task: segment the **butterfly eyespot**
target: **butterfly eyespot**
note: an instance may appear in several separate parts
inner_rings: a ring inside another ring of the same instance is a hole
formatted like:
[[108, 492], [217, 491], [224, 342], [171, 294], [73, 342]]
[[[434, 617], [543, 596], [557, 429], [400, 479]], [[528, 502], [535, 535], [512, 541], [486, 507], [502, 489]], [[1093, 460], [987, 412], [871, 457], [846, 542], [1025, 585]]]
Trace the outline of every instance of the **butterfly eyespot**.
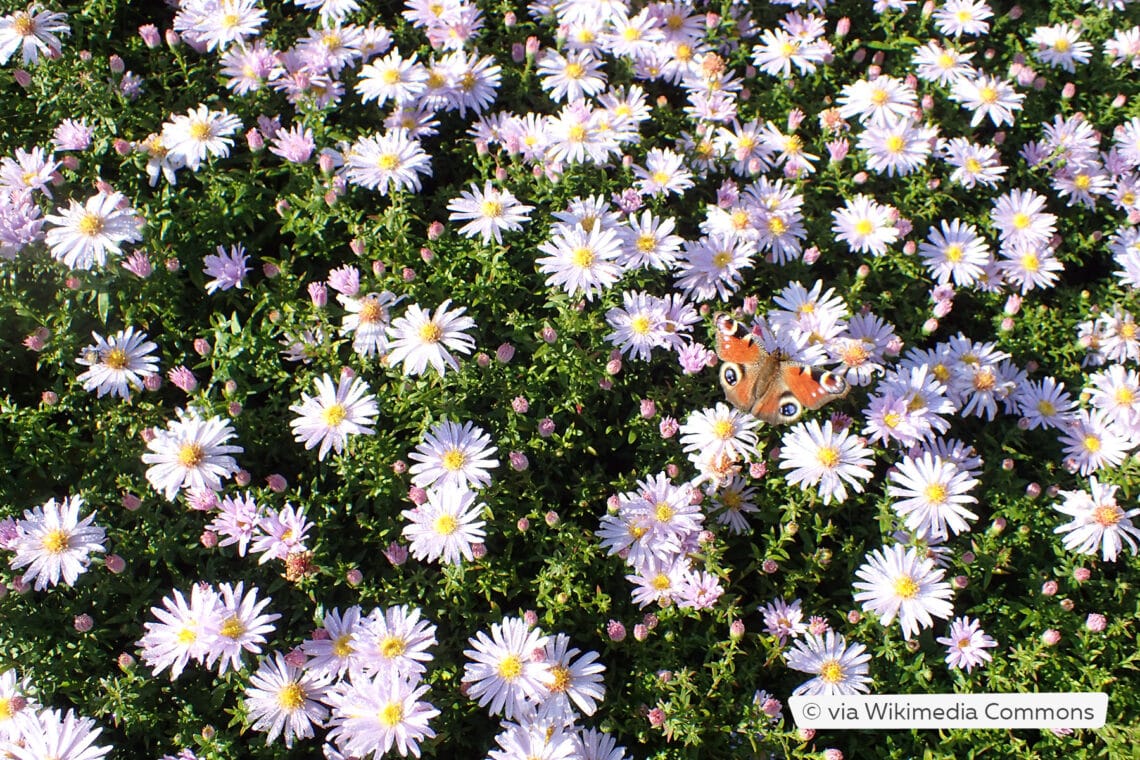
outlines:
[[728, 386], [735, 386], [740, 380], [741, 374], [738, 365], [727, 363], [722, 366], [720, 374], [721, 379], [724, 384]]
[[778, 412], [783, 418], [793, 418], [800, 414], [802, 407], [797, 401], [786, 401], [780, 405]]

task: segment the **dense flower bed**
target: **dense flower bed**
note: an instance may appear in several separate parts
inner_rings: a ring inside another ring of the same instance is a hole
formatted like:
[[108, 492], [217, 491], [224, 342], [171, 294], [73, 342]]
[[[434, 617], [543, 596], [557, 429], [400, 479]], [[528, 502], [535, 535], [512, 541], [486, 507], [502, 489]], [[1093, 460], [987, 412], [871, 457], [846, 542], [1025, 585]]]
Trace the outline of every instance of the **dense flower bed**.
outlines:
[[[409, 0], [405, 5], [352, 0], [182, 0], [165, 9], [101, 0], [11, 8], [0, 19], [0, 316], [0, 549], [7, 566], [0, 589], [0, 750], [15, 758], [360, 758], [388, 756], [539, 758], [916, 757], [937, 737], [946, 756], [1121, 756], [1133, 751], [1140, 714], [1136, 664], [1140, 337], [1134, 316], [1140, 279], [1140, 18], [1128, 0], [1013, 4], [980, 0], [759, 3]], [[1108, 691], [1108, 726], [1095, 730], [817, 732], [795, 726], [785, 704], [791, 694], [937, 693]]]

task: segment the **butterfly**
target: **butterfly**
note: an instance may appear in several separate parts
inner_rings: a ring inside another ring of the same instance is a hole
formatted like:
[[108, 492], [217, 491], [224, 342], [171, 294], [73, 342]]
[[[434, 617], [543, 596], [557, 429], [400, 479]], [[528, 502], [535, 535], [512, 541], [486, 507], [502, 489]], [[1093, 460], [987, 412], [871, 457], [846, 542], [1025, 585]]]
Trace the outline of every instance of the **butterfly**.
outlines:
[[833, 373], [795, 363], [779, 353], [768, 353], [743, 323], [722, 313], [716, 315], [716, 352], [721, 361], [719, 380], [730, 403], [769, 424], [789, 424], [799, 419], [806, 409], [818, 409], [830, 402], [845, 397], [851, 388], [843, 378]]

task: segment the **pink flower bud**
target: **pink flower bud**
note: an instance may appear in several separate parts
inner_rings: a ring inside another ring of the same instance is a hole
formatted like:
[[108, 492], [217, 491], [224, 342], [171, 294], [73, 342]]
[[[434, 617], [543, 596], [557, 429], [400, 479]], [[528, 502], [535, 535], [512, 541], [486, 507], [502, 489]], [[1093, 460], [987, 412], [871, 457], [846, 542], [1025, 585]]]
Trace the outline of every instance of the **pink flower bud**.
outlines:
[[164, 35], [166, 44], [172, 49], [178, 47], [181, 43], [181, 39], [178, 33], [172, 29], [166, 29]]
[[407, 561], [409, 554], [409, 550], [404, 546], [396, 542], [392, 542], [386, 548], [383, 553], [390, 563], [394, 566], [401, 566]]
[[212, 350], [210, 343], [204, 338], [196, 338], [193, 343], [193, 347], [196, 353], [197, 353], [201, 356], [208, 356]]
[[556, 511], [550, 510], [544, 516], [544, 521], [548, 527], [554, 527], [560, 523], [560, 516]]
[[426, 491], [422, 488], [417, 486], [413, 486], [409, 489], [408, 498], [417, 506], [424, 504], [427, 500], [427, 496]]
[[117, 554], [109, 554], [105, 556], [104, 561], [105, 567], [111, 572], [115, 574], [121, 573], [125, 570], [126, 564], [124, 558]]
[[852, 609], [847, 614], [847, 619], [850, 624], [854, 625], [859, 623], [862, 619], [862, 615], [861, 611]]
[[669, 439], [676, 435], [679, 430], [679, 424], [677, 420], [670, 416], [665, 416], [659, 424], [659, 433], [663, 439]]
[[617, 620], [611, 619], [608, 623], [606, 629], [607, 636], [611, 641], [620, 642], [626, 638], [626, 630], [624, 625]]
[[140, 37], [148, 48], [153, 49], [157, 48], [162, 43], [161, 35], [156, 26], [152, 24], [144, 24], [137, 29]]
[[1098, 633], [1105, 630], [1107, 623], [1106, 617], [1102, 614], [1096, 613], [1090, 613], [1086, 620], [1086, 627], [1090, 632]]
[[362, 571], [356, 568], [352, 568], [348, 570], [347, 569], [345, 577], [346, 581], [349, 585], [354, 587], [360, 585], [363, 581], [363, 575]]
[[1048, 646], [1053, 646], [1060, 642], [1061, 638], [1060, 632], [1055, 629], [1048, 629], [1043, 632], [1041, 639], [1043, 643]]
[[528, 518], [523, 517], [518, 519], [516, 526], [519, 531], [520, 532], [524, 533], [528, 531], [530, 527], [530, 523]]
[[1091, 577], [1091, 572], [1088, 568], [1082, 567], [1074, 568], [1073, 575], [1074, 578], [1077, 582], [1082, 583], [1088, 581]]
[[516, 451], [509, 452], [509, 463], [512, 470], [517, 471], [524, 471], [529, 468], [529, 463], [528, 459], [524, 453]]
[[249, 150], [254, 153], [258, 153], [264, 149], [265, 143], [264, 136], [255, 126], [246, 132], [245, 137]]
[[127, 510], [131, 512], [138, 510], [141, 505], [141, 500], [133, 494], [128, 493], [124, 493], [121, 498], [121, 505]]
[[472, 544], [471, 550], [474, 559], [479, 560], [485, 557], [487, 553], [486, 545], [482, 543]]
[[774, 559], [765, 559], [762, 563], [762, 571], [765, 573], [770, 575], [779, 571], [779, 565]]
[[125, 64], [122, 58], [116, 54], [112, 54], [109, 58], [108, 62], [110, 71], [115, 74], [122, 74], [125, 70]]
[[729, 634], [732, 639], [739, 639], [745, 634], [746, 630], [744, 622], [739, 619], [735, 619], [730, 623]]
[[217, 546], [218, 540], [217, 533], [207, 530], [200, 535], [200, 543], [206, 548], [211, 549]]
[[554, 432], [556, 428], [554, 421], [548, 417], [541, 420], [538, 425], [538, 432], [541, 437], [546, 438], [550, 437]]
[[326, 285], [322, 282], [311, 282], [308, 286], [308, 291], [312, 304], [317, 308], [323, 308], [327, 303], [328, 298]]
[[634, 638], [638, 641], [645, 641], [648, 636], [648, 628], [643, 624], [639, 623], [634, 626], [633, 632]]
[[32, 79], [30, 73], [22, 69], [15, 69], [13, 72], [13, 78], [20, 86], [26, 89], [30, 86]]
[[73, 623], [75, 630], [81, 633], [89, 632], [92, 629], [94, 622], [91, 616], [85, 613], [75, 616]]
[[306, 665], [307, 658], [306, 654], [298, 647], [290, 651], [284, 658], [287, 664], [296, 668], [302, 668]]

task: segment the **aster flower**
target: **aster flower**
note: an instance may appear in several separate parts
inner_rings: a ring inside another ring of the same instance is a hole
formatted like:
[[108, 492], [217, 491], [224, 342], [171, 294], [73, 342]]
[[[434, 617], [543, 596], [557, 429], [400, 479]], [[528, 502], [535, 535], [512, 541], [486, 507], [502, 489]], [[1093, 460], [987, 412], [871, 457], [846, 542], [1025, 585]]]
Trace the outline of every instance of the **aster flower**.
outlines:
[[180, 590], [174, 589], [171, 595], [163, 598], [162, 608], [152, 607], [150, 611], [155, 620], [144, 623], [144, 636], [136, 643], [142, 650], [142, 658], [156, 676], [169, 666], [171, 680], [176, 680], [190, 661], [203, 662], [210, 649], [218, 615], [219, 602], [216, 591], [207, 584], [199, 583], [193, 586], [189, 604]]
[[328, 738], [336, 743], [346, 753], [360, 757], [379, 757], [393, 751], [404, 757], [411, 755], [418, 758], [420, 754], [419, 742], [436, 737], [436, 733], [428, 722], [441, 713], [430, 703], [420, 700], [430, 688], [426, 685], [417, 685], [414, 681], [393, 672], [381, 676], [369, 677], [353, 674], [350, 679], [331, 694], [332, 713], [329, 722]]
[[359, 355], [365, 357], [375, 354], [385, 355], [389, 346], [387, 331], [390, 321], [390, 308], [403, 299], [386, 290], [378, 293], [374, 292], [358, 297], [338, 293], [337, 300], [347, 311], [341, 322], [340, 335], [353, 335], [353, 351]]
[[436, 645], [436, 625], [423, 618], [420, 608], [404, 605], [396, 605], [382, 610], [376, 609], [356, 627], [354, 634], [355, 661], [359, 669], [369, 674], [385, 677], [391, 674], [416, 680], [426, 672], [426, 665], [434, 659], [429, 650]]
[[445, 483], [439, 487], [427, 490], [427, 501], [414, 510], [405, 510], [401, 514], [408, 522], [401, 533], [409, 542], [411, 555], [426, 562], [440, 561], [445, 564], [460, 564], [464, 558], [469, 561], [475, 559], [471, 546], [486, 537], [483, 529], [485, 521], [478, 519], [486, 505], [476, 501], [476, 494], [459, 485]]
[[204, 14], [192, 29], [197, 38], [206, 45], [206, 50], [224, 49], [236, 42], [241, 43], [247, 38], [258, 36], [261, 25], [266, 21], [267, 12], [259, 6], [259, 0], [217, 0], [217, 5], [209, 12]]
[[96, 343], [85, 347], [75, 362], [89, 368], [77, 377], [86, 391], [96, 391], [99, 399], [108, 393], [124, 399], [130, 399], [131, 389], [142, 390], [146, 378], [157, 373], [158, 367], [157, 359], [151, 354], [157, 349], [157, 345], [147, 340], [147, 334], [140, 332], [136, 333], [133, 327], [129, 327], [105, 339], [97, 333], [91, 333]]
[[837, 240], [845, 241], [853, 252], [870, 253], [876, 256], [882, 256], [886, 251], [888, 246], [898, 240], [899, 234], [892, 220], [892, 207], [877, 203], [872, 197], [859, 193], [852, 199], [847, 200], [844, 207], [832, 212], [834, 222], [832, 228]]
[[407, 130], [396, 128], [385, 133], [361, 138], [354, 143], [345, 155], [345, 177], [351, 183], [374, 190], [385, 196], [390, 192], [410, 190], [417, 193], [421, 188], [421, 176], [432, 176], [431, 157], [424, 151], [419, 141], [411, 138]]
[[534, 718], [516, 722], [504, 721], [500, 732], [495, 738], [499, 748], [489, 750], [486, 760], [515, 760], [520, 757], [529, 760], [571, 760], [577, 757], [574, 753], [575, 745], [572, 733], [557, 722], [553, 723], [548, 720]]
[[390, 366], [402, 362], [404, 375], [422, 375], [430, 364], [442, 377], [448, 367], [458, 372], [459, 363], [450, 351], [465, 354], [471, 353], [475, 346], [475, 341], [465, 332], [476, 326], [472, 318], [464, 316], [465, 307], [450, 309], [451, 299], [447, 299], [437, 307], [434, 314], [423, 309], [417, 304], [410, 305], [404, 315], [396, 319], [387, 330], [392, 337], [388, 359]]
[[884, 549], [877, 549], [868, 554], [864, 563], [855, 573], [859, 579], [853, 585], [858, 591], [854, 597], [856, 602], [863, 602], [863, 609], [878, 615], [882, 625], [888, 626], [898, 617], [905, 640], [933, 625], [933, 618], [949, 618], [953, 608], [949, 600], [953, 593], [949, 583], [944, 580], [945, 571], [935, 568], [932, 560], [920, 555], [916, 549], [896, 544]]
[[553, 678], [550, 664], [538, 656], [550, 642], [538, 627], [530, 627], [520, 618], [505, 618], [499, 623], [492, 624], [489, 635], [482, 630], [468, 640], [471, 648], [463, 651], [467, 660], [461, 682], [468, 685], [467, 694], [482, 707], [487, 707], [491, 715], [502, 714], [507, 720], [527, 714], [548, 695]]
[[1099, 547], [1104, 561], [1114, 563], [1126, 543], [1135, 556], [1138, 550], [1137, 540], [1140, 536], [1140, 531], [1131, 520], [1140, 514], [1140, 508], [1125, 510], [1118, 504], [1115, 495], [1119, 487], [1113, 484], [1101, 483], [1094, 477], [1089, 477], [1089, 490], [1059, 491], [1064, 502], [1052, 506], [1055, 510], [1072, 518], [1070, 522], [1055, 528], [1054, 533], [1064, 534], [1063, 543], [1066, 549], [1082, 554], [1095, 555]]
[[261, 508], [247, 491], [246, 493], [238, 496], [226, 495], [219, 501], [218, 512], [208, 528], [219, 536], [218, 546], [223, 547], [237, 544], [239, 556], [245, 557], [249, 543], [254, 537], [256, 529], [263, 517]]
[[81, 520], [78, 514], [84, 500], [76, 495], [59, 502], [52, 498], [42, 505], [24, 512], [24, 517], [16, 522], [17, 536], [10, 564], [13, 569], [27, 568], [22, 577], [24, 583], [33, 583], [36, 590], [58, 585], [61, 580], [68, 586], [73, 586], [79, 575], [86, 571], [91, 561], [90, 555], [95, 552], [104, 552], [105, 529], [94, 524], [95, 513], [91, 513]]
[[979, 74], [975, 77], [958, 79], [952, 86], [950, 97], [972, 113], [971, 126], [976, 128], [987, 116], [994, 125], [999, 127], [1004, 124], [1013, 125], [1015, 121], [1014, 111], [1021, 110], [1025, 95], [1015, 91], [1010, 83], [985, 74]]
[[299, 416], [289, 423], [294, 431], [296, 440], [305, 444], [306, 451], [319, 445], [318, 460], [323, 460], [331, 448], [338, 454], [342, 452], [349, 435], [374, 433], [373, 424], [379, 412], [375, 396], [371, 395], [369, 385], [359, 377], [342, 374], [335, 386], [331, 377], [326, 374], [314, 380], [318, 395], [313, 396], [303, 393], [301, 403], [290, 406], [290, 410]]
[[243, 448], [226, 443], [236, 435], [230, 423], [217, 417], [202, 419], [198, 412], [179, 409], [175, 420], [168, 421], [166, 430], [156, 428], [154, 437], [148, 444], [149, 452], [142, 455], [142, 461], [150, 466], [145, 474], [152, 487], [172, 501], [179, 491], [184, 489], [217, 491], [221, 489], [222, 480], [236, 473], [239, 469], [231, 454], [243, 452]]
[[993, 12], [984, 0], [948, 0], [943, 5], [935, 10], [933, 14], [935, 25], [939, 32], [947, 36], [958, 37], [962, 35], [978, 36], [989, 32], [989, 24], [987, 20], [993, 16]]
[[1027, 41], [1038, 48], [1032, 53], [1036, 59], [1047, 65], [1072, 73], [1076, 71], [1076, 64], [1083, 64], [1089, 61], [1093, 49], [1092, 45], [1080, 39], [1080, 31], [1066, 22], [1049, 26], [1038, 26]]
[[121, 243], [141, 241], [140, 229], [143, 224], [123, 195], [117, 192], [99, 192], [81, 205], [72, 198], [67, 209], [59, 209], [60, 213], [45, 215], [44, 220], [50, 227], [44, 237], [53, 257], [73, 269], [87, 270], [96, 265], [105, 266], [109, 254], [121, 254]]
[[361, 661], [357, 641], [357, 635], [364, 630], [361, 621], [361, 607], [354, 605], [341, 614], [339, 608], [334, 608], [326, 613], [322, 620], [321, 628], [310, 638], [301, 643], [300, 649], [309, 658], [306, 664], [307, 669], [314, 672], [327, 674], [329, 678], [340, 678], [350, 670], [359, 670]]
[[330, 688], [326, 677], [290, 665], [279, 651], [264, 659], [252, 677], [244, 695], [246, 707], [253, 730], [266, 732], [266, 743], [271, 744], [278, 736], [283, 736], [285, 747], [291, 748], [295, 739], [311, 738], [314, 734], [314, 727], [323, 725], [329, 713], [324, 704], [328, 699]]
[[824, 503], [829, 504], [833, 498], [838, 502], [846, 501], [848, 484], [855, 492], [863, 492], [863, 481], [869, 481], [872, 476], [869, 466], [873, 461], [870, 450], [846, 429], [836, 430], [829, 419], [822, 428], [817, 420], [799, 423], [784, 435], [780, 455], [780, 468], [791, 471], [785, 476], [788, 483], [802, 487], [817, 486]]
[[392, 50], [388, 55], [378, 60], [366, 64], [361, 68], [356, 90], [361, 96], [361, 103], [367, 103], [374, 100], [382, 107], [389, 98], [398, 104], [413, 102], [424, 91], [429, 74], [422, 64], [418, 63], [416, 53], [409, 58], [403, 58], [397, 50]]
[[28, 194], [41, 191], [48, 199], [52, 197], [51, 184], [56, 176], [61, 164], [41, 147], [36, 147], [29, 151], [17, 148], [13, 157], [0, 157], [0, 190], [6, 190], [14, 194]]
[[680, 429], [682, 448], [691, 458], [705, 456], [724, 456], [732, 460], [754, 456], [758, 439], [754, 429], [760, 424], [759, 420], [749, 414], [732, 408], [719, 401], [714, 408], [698, 410], [691, 413]]
[[780, 597], [758, 608], [763, 615], [765, 630], [768, 634], [777, 637], [782, 646], [789, 637], [794, 639], [805, 634], [808, 630], [807, 624], [803, 620], [802, 603], [800, 599], [793, 600], [790, 604]]
[[614, 262], [621, 254], [620, 242], [613, 229], [602, 229], [600, 225], [595, 225], [588, 231], [575, 227], [562, 227], [553, 238], [539, 245], [539, 251], [547, 255], [538, 259], [539, 268], [542, 273], [547, 275], [546, 286], [561, 286], [571, 297], [581, 293], [588, 300], [607, 289], [619, 278], [622, 269]]
[[970, 530], [967, 521], [977, 519], [977, 515], [970, 511], [967, 505], [978, 501], [969, 493], [979, 482], [953, 463], [925, 452], [921, 457], [906, 456], [889, 474], [888, 494], [897, 500], [891, 506], [903, 520], [908, 530], [920, 538], [942, 537]]
[[606, 335], [605, 339], [618, 348], [624, 356], [629, 356], [648, 361], [654, 348], [668, 346], [668, 336], [672, 326], [668, 320], [665, 302], [647, 293], [626, 291], [623, 295], [624, 306], [611, 308], [606, 314], [606, 321], [614, 331]]
[[534, 207], [522, 204], [509, 191], [496, 189], [488, 181], [481, 192], [474, 183], [469, 191], [463, 191], [460, 197], [449, 202], [448, 209], [452, 212], [449, 218], [452, 221], [470, 220], [458, 230], [467, 237], [481, 236], [484, 245], [488, 244], [492, 238], [498, 243], [502, 244], [502, 234], [504, 230], [517, 231], [522, 229], [522, 223], [529, 221], [529, 214]]
[[816, 675], [811, 679], [793, 690], [793, 695], [851, 695], [868, 692], [869, 677], [867, 663], [872, 659], [862, 644], [848, 645], [844, 637], [831, 630], [822, 636], [809, 634], [795, 641], [792, 649], [786, 653], [785, 659], [789, 668]]
[[871, 80], [861, 79], [851, 84], [844, 86], [838, 98], [839, 114], [845, 118], [858, 117], [863, 123], [883, 126], [903, 118], [908, 118], [913, 113], [917, 100], [915, 90], [903, 81], [886, 75], [881, 75]]
[[918, 252], [931, 274], [940, 285], [953, 281], [956, 285], [966, 287], [972, 285], [983, 274], [985, 265], [992, 260], [989, 247], [973, 225], [956, 218], [949, 221], [941, 220], [938, 228], [931, 226], [926, 240], [919, 245]]
[[408, 457], [415, 462], [410, 469], [414, 485], [426, 488], [437, 487], [448, 484], [476, 489], [489, 485], [491, 481], [490, 470], [498, 466], [499, 461], [493, 458], [497, 452], [491, 438], [480, 428], [470, 422], [460, 423], [445, 420], [435, 425], [425, 436], [425, 440]]
[[1133, 433], [1112, 422], [1106, 414], [1099, 409], [1087, 410], [1081, 409], [1067, 419], [1059, 434], [1066, 465], [1069, 469], [1087, 475], [1105, 467], [1115, 467], [1120, 465], [1131, 450], [1136, 447], [1137, 442]]
[[302, 124], [295, 124], [288, 130], [281, 130], [273, 137], [269, 150], [273, 154], [278, 156], [290, 163], [302, 164], [308, 162], [316, 148], [312, 130]]
[[203, 260], [204, 266], [204, 274], [214, 279], [206, 283], [206, 292], [212, 294], [218, 290], [226, 290], [242, 287], [245, 274], [251, 270], [247, 265], [248, 259], [243, 244], [232, 245], [228, 255], [223, 246], [217, 246], [217, 255], [206, 255]]
[[271, 598], [257, 599], [259, 588], [251, 587], [248, 593], [244, 593], [244, 584], [240, 582], [235, 585], [225, 583], [219, 584], [219, 602], [215, 616], [216, 626], [211, 632], [210, 645], [204, 659], [205, 666], [209, 668], [217, 661], [219, 675], [225, 674], [227, 667], [239, 672], [243, 666], [243, 652], [259, 654], [268, 634], [274, 630], [273, 622], [281, 617], [278, 613], [263, 613], [264, 608], [271, 602]]
[[232, 136], [241, 126], [240, 118], [225, 110], [213, 111], [203, 104], [183, 115], [172, 115], [171, 120], [163, 124], [161, 138], [164, 148], [192, 171], [197, 171], [203, 161], [212, 156], [222, 158], [227, 157], [233, 144]]
[[4, 742], [18, 742], [21, 736], [30, 731], [34, 732], [39, 728], [37, 716], [43, 709], [29, 693], [28, 678], [21, 678], [14, 668], [0, 672], [0, 747], [4, 746]]
[[102, 731], [92, 719], [78, 716], [71, 709], [64, 713], [55, 709], [45, 709], [35, 715], [35, 725], [21, 737], [20, 741], [7, 744], [3, 748], [15, 760], [39, 760], [43, 758], [60, 758], [64, 760], [102, 760], [114, 747], [94, 744]]
[[62, 45], [59, 35], [70, 35], [70, 28], [66, 22], [68, 14], [39, 9], [34, 3], [25, 10], [19, 11], [0, 17], [0, 65], [4, 64], [19, 50], [23, 65], [35, 64], [41, 55], [54, 56], [60, 52]]
[[549, 694], [543, 701], [539, 712], [540, 719], [546, 717], [569, 724], [573, 722], [578, 713], [589, 717], [595, 713], [598, 705], [604, 698], [604, 680], [602, 676], [606, 666], [599, 662], [598, 653], [593, 651], [583, 652], [572, 645], [570, 637], [559, 632], [547, 641], [544, 653], [550, 668]]
[[967, 616], [955, 618], [951, 623], [947, 636], [936, 638], [937, 643], [947, 646], [946, 664], [953, 669], [964, 669], [970, 674], [974, 666], [980, 666], [992, 660], [992, 655], [985, 649], [996, 647], [998, 643], [980, 628], [980, 621], [971, 619]]
[[574, 101], [597, 94], [605, 87], [606, 77], [602, 70], [604, 64], [589, 50], [570, 51], [568, 57], [555, 50], [548, 48], [538, 60], [537, 71], [542, 89], [547, 91], [554, 102]]
[[274, 559], [287, 560], [292, 555], [298, 554], [307, 550], [305, 543], [312, 524], [306, 519], [304, 507], [296, 508], [287, 503], [282, 509], [277, 511], [271, 510], [260, 515], [250, 549], [253, 553], [262, 555], [258, 564], [264, 564]]

